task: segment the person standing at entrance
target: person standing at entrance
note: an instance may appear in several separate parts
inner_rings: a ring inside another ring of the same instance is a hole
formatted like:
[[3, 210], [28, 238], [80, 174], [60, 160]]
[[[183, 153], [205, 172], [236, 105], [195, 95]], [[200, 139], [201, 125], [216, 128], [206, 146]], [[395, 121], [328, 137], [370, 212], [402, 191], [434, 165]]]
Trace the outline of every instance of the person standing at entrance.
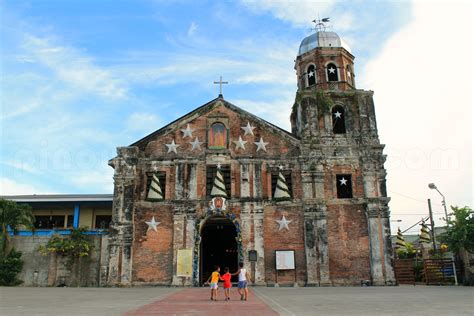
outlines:
[[220, 279], [220, 280], [224, 281], [224, 287], [225, 299], [226, 301], [230, 300], [230, 289], [232, 286], [231, 279], [232, 275], [229, 273], [229, 269], [227, 266], [224, 270], [225, 272]]
[[213, 271], [211, 275], [209, 278], [206, 283], [209, 283], [210, 280], [211, 298], [211, 300], [217, 301], [217, 296], [218, 284], [220, 277], [220, 272], [219, 274], [220, 268], [219, 266], [215, 266], [214, 273]]
[[238, 275], [239, 280], [238, 285], [238, 291], [241, 296], [241, 300], [247, 300], [248, 294], [248, 280], [250, 280], [250, 277], [247, 271], [244, 267], [243, 262], [239, 262], [239, 270], [231, 275]]

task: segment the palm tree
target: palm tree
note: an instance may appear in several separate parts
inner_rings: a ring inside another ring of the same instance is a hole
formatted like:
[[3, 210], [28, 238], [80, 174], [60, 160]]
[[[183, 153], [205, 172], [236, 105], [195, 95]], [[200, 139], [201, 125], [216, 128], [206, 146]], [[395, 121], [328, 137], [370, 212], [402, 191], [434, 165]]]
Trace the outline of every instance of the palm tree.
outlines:
[[0, 199], [0, 216], [1, 236], [1, 240], [0, 257], [6, 256], [11, 251], [10, 242], [10, 236], [8, 232], [8, 228], [13, 229], [15, 232], [20, 226], [24, 226], [27, 228], [32, 228], [35, 220], [29, 205], [22, 205], [10, 200]]

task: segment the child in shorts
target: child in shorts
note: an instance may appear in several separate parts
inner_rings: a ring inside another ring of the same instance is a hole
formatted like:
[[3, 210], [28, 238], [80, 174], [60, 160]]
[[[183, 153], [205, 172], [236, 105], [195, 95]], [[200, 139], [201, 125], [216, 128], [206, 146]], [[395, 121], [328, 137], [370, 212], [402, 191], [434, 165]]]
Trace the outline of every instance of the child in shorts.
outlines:
[[243, 262], [239, 262], [239, 270], [231, 275], [238, 275], [239, 277], [238, 287], [238, 291], [241, 296], [241, 300], [245, 300], [246, 302], [248, 295], [248, 280], [250, 280], [250, 277], [248, 272], [244, 267]]
[[211, 275], [209, 278], [206, 283], [209, 284], [209, 280], [210, 282], [211, 296], [211, 300], [217, 301], [217, 296], [218, 284], [220, 277], [220, 272], [219, 274], [220, 268], [219, 266], [215, 266], [214, 273], [213, 271]]
[[225, 273], [225, 274], [220, 277], [220, 280], [224, 281], [224, 287], [225, 299], [226, 301], [230, 300], [230, 289], [232, 286], [231, 279], [232, 275], [229, 272], [229, 268], [227, 267], [224, 269]]

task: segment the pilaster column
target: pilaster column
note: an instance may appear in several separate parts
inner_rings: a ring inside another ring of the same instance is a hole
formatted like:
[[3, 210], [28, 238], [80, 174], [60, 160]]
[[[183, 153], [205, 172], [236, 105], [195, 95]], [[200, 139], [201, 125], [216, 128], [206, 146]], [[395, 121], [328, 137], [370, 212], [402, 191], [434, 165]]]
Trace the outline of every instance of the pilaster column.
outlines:
[[183, 213], [179, 210], [175, 210], [173, 217], [173, 276], [171, 285], [176, 286], [181, 286], [183, 282], [182, 278], [177, 276], [177, 256], [178, 250], [184, 248], [184, 233], [186, 228], [185, 225], [186, 214]]
[[394, 270], [393, 272], [391, 249], [389, 218], [389, 212], [387, 207], [376, 201], [367, 203], [366, 211], [368, 223], [368, 229], [370, 245], [370, 262], [372, 282], [375, 285], [395, 284]]
[[247, 256], [251, 237], [251, 215], [250, 213], [251, 209], [249, 203], [243, 203], [241, 212], [240, 217], [240, 225], [242, 241], [242, 252], [243, 258], [238, 258], [244, 263], [244, 267], [250, 272], [250, 267]]
[[242, 198], [246, 198], [250, 197], [250, 179], [249, 164], [247, 163], [241, 163], [240, 166], [240, 182], [241, 180], [240, 187], [240, 195]]
[[320, 285], [328, 285], [331, 283], [330, 278], [329, 256], [328, 247], [327, 222], [327, 207], [324, 205], [320, 205], [318, 211], [316, 215], [317, 239], [317, 243], [319, 256], [318, 256], [320, 280]]
[[327, 231], [327, 223], [326, 214], [327, 210], [325, 205], [318, 205], [315, 207], [306, 209], [304, 215], [305, 250], [307, 270], [307, 285], [330, 285], [329, 261]]
[[253, 215], [254, 225], [254, 248], [257, 252], [257, 261], [255, 264], [255, 285], [266, 285], [265, 278], [264, 245], [264, 217], [263, 208], [256, 208]]
[[314, 286], [319, 284], [319, 278], [318, 274], [319, 267], [317, 245], [316, 224], [315, 215], [313, 211], [309, 210], [304, 212], [304, 230], [305, 252], [306, 260], [307, 282], [307, 286]]
[[134, 195], [136, 171], [136, 166], [138, 159], [138, 148], [133, 146], [131, 147], [121, 147], [117, 148], [117, 156], [108, 163], [115, 169], [114, 180], [114, 199], [113, 203], [111, 232], [109, 235], [109, 263], [107, 283], [110, 285], [131, 285], [132, 279], [132, 257], [133, 229]]

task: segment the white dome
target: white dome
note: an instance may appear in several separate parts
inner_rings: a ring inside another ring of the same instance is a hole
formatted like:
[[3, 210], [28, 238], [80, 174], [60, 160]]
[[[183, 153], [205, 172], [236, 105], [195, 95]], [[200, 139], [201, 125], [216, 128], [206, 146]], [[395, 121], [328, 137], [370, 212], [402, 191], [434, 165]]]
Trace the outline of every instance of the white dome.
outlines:
[[304, 38], [300, 45], [298, 56], [302, 55], [307, 52], [313, 49], [320, 47], [341, 47], [345, 49], [351, 54], [351, 48], [334, 32], [321, 31]]

